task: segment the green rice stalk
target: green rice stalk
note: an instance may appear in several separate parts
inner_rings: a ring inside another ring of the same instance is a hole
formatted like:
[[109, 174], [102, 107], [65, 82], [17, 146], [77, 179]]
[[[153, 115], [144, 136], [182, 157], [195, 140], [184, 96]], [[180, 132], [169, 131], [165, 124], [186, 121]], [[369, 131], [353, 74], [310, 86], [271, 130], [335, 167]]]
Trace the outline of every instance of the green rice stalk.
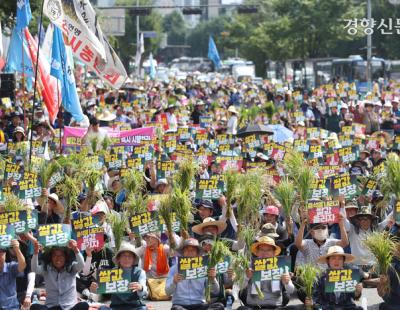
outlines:
[[245, 289], [246, 270], [250, 268], [250, 261], [248, 257], [244, 253], [240, 252], [233, 256], [232, 268], [235, 276], [234, 281], [239, 285], [240, 289]]
[[275, 106], [274, 106], [273, 102], [269, 101], [270, 102], [266, 102], [264, 106], [264, 109], [270, 122], [271, 122], [274, 114], [275, 114], [276, 110]]
[[279, 202], [282, 207], [283, 212], [285, 217], [286, 227], [289, 235], [293, 234], [292, 233], [292, 228], [290, 224], [290, 220], [293, 206], [294, 206], [296, 198], [296, 193], [295, 188], [293, 183], [286, 178], [285, 178], [277, 185], [274, 191], [274, 195]]
[[[315, 283], [317, 282], [319, 277], [321, 273], [321, 270], [316, 265], [310, 264], [307, 264], [297, 267], [296, 272], [297, 278], [298, 276], [299, 283], [302, 289], [305, 293], [307, 298], [312, 298], [313, 291]], [[312, 307], [308, 306], [307, 309], [312, 309]]]
[[129, 194], [139, 194], [144, 190], [146, 185], [145, 180], [143, 176], [143, 173], [135, 169], [129, 169], [127, 175], [122, 178], [122, 182], [123, 186]]
[[182, 191], [180, 187], [174, 187], [172, 191], [169, 195], [170, 197], [170, 205], [172, 212], [176, 212], [176, 218], [180, 221], [181, 229], [181, 234], [184, 239], [189, 238], [188, 229], [190, 216], [192, 208], [191, 201], [189, 197], [189, 190]]
[[258, 169], [254, 169], [244, 174], [239, 175], [238, 184], [241, 184], [237, 191], [235, 196], [237, 205], [238, 217], [238, 221], [240, 225], [257, 227], [259, 220], [259, 210], [262, 200], [264, 192], [263, 177], [262, 171]]
[[385, 168], [386, 176], [379, 180], [381, 191], [385, 197], [389, 198], [393, 193], [396, 197], [396, 199], [400, 199], [400, 159], [398, 155], [394, 153], [389, 153], [386, 160], [385, 164]]
[[256, 105], [254, 105], [247, 109], [247, 116], [248, 120], [250, 123], [254, 123], [258, 115], [260, 115], [261, 109]]
[[124, 238], [128, 223], [127, 218], [128, 218], [126, 213], [123, 213], [120, 215], [110, 212], [107, 216], [107, 222], [111, 225], [115, 241], [115, 249], [117, 250], [119, 249]]
[[[219, 262], [223, 261], [224, 258], [228, 256], [232, 256], [232, 255], [226, 243], [220, 240], [216, 240], [212, 246], [212, 247], [211, 251], [209, 255], [208, 266], [208, 270], [215, 267]], [[212, 279], [210, 278], [209, 277], [206, 289], [206, 298], [207, 302], [210, 302], [211, 298], [211, 293]]]
[[64, 214], [64, 223], [70, 224], [71, 219], [71, 215], [72, 209], [78, 207], [79, 203], [77, 198], [81, 191], [81, 184], [80, 180], [66, 175], [64, 181], [60, 183], [56, 186], [57, 193], [64, 199], [66, 204]]
[[126, 210], [129, 215], [132, 216], [136, 214], [146, 212], [147, 210], [148, 201], [148, 197], [143, 195], [142, 193], [138, 194], [130, 193], [125, 201], [122, 205], [123, 209]]
[[301, 169], [305, 164], [304, 157], [302, 153], [294, 151], [288, 151], [284, 159], [284, 165], [285, 171], [289, 178], [295, 182], [295, 184], [301, 173]]
[[238, 179], [239, 173], [234, 170], [230, 170], [224, 173], [224, 180], [226, 188], [226, 194], [227, 214], [226, 213], [227, 219], [231, 217], [233, 213], [232, 206], [232, 202], [235, 196], [239, 178]]
[[250, 226], [246, 226], [242, 228], [238, 235], [238, 239], [241, 240], [243, 240], [245, 244], [245, 255], [246, 253], [248, 259], [251, 260], [251, 246], [253, 243], [256, 237], [256, 235], [257, 233], [255, 228]]
[[8, 194], [5, 194], [4, 197], [4, 211], [7, 212], [18, 211], [26, 209], [22, 201], [17, 196], [12, 193]]
[[[366, 239], [362, 242], [369, 250], [373, 255], [376, 261], [374, 268], [379, 275], [388, 275], [389, 268], [391, 268], [391, 266], [395, 251], [396, 247], [396, 242], [393, 236], [390, 235], [389, 232], [383, 231], [385, 232], [374, 232], [368, 235]], [[384, 288], [385, 293], [390, 291], [390, 284], [388, 280], [387, 284]]]
[[[41, 181], [42, 188], [48, 188], [51, 177], [61, 168], [57, 161], [53, 160], [49, 162], [45, 161], [42, 162], [39, 168], [38, 175]], [[48, 197], [44, 195], [40, 195], [40, 200], [45, 204], [47, 204], [47, 201]]]
[[87, 202], [90, 207], [94, 205], [101, 197], [101, 195], [97, 190], [96, 192], [96, 187], [99, 182], [102, 175], [102, 171], [92, 168], [91, 168], [84, 171], [83, 172], [85, 182], [88, 188], [87, 201]]
[[180, 187], [181, 191], [183, 192], [187, 190], [190, 190], [190, 187], [198, 168], [194, 161], [190, 159], [185, 159], [179, 164], [179, 168], [177, 172], [175, 173], [174, 178], [174, 183], [175, 185]]
[[91, 151], [93, 154], [97, 154], [98, 152], [98, 147], [100, 143], [99, 138], [97, 135], [93, 134], [94, 135], [89, 135], [88, 140], [89, 138], [90, 147]]
[[106, 135], [102, 140], [101, 143], [101, 147], [103, 152], [107, 152], [108, 149], [112, 142], [110, 138]]
[[159, 215], [164, 221], [167, 229], [167, 233], [169, 241], [169, 246], [170, 244], [171, 249], [176, 249], [176, 245], [172, 227], [173, 219], [173, 211], [171, 207], [170, 198], [169, 194], [167, 197], [162, 197], [158, 210]]

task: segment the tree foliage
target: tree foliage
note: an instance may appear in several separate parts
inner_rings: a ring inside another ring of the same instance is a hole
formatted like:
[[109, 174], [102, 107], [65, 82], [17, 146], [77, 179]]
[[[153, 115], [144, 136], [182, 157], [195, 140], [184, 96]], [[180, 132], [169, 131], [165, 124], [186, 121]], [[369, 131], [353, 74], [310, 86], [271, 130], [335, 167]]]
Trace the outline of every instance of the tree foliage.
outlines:
[[186, 28], [185, 22], [183, 18], [181, 13], [178, 11], [173, 11], [173, 12], [169, 14], [164, 17], [162, 23], [162, 27], [164, 32], [167, 33], [168, 39], [168, 44], [171, 45], [183, 45], [185, 44]]

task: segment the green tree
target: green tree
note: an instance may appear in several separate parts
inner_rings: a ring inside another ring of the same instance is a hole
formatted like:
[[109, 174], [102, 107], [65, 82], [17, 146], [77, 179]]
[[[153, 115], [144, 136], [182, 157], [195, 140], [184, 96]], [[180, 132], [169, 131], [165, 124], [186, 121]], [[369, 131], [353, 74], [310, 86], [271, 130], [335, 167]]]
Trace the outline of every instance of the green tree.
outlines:
[[[118, 54], [127, 71], [129, 71], [129, 65], [130, 61], [134, 60], [136, 52], [136, 16], [127, 10], [126, 9], [125, 28], [125, 36], [114, 37], [112, 40], [110, 37], [110, 41]], [[140, 31], [155, 31], [159, 34], [157, 38], [144, 39], [145, 47], [145, 55], [147, 55], [151, 52], [156, 53], [160, 40], [161, 40], [160, 35], [162, 31], [161, 22], [162, 19], [160, 15], [153, 11], [147, 16], [140, 16], [139, 21], [139, 25]], [[121, 5], [132, 5], [132, 0], [116, 0], [116, 6]], [[151, 5], [151, 0], [141, 0], [138, 5], [142, 6]]]
[[165, 16], [162, 22], [162, 27], [164, 32], [167, 33], [168, 37], [168, 44], [171, 45], [184, 45], [185, 43], [186, 27], [185, 22], [183, 18], [181, 13], [178, 11], [173, 11], [173, 12]]
[[200, 22], [188, 35], [187, 40], [187, 44], [191, 46], [190, 51], [190, 56], [195, 57], [207, 57], [208, 49], [208, 44], [209, 36], [212, 35], [217, 47], [221, 57], [224, 57], [224, 53], [223, 51], [224, 47], [223, 43], [224, 39], [221, 33], [225, 31], [227, 23], [231, 19], [227, 16], [222, 16], [218, 18], [208, 21]]

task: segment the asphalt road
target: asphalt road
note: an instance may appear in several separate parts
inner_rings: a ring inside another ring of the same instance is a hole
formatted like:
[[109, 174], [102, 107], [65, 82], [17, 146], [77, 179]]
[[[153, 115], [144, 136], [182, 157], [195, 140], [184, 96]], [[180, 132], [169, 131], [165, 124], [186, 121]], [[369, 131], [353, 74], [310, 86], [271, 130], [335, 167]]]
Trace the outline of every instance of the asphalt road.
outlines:
[[[363, 291], [363, 295], [361, 295], [367, 299], [368, 310], [377, 310], [379, 309], [379, 305], [382, 301], [382, 299], [378, 296], [376, 288], [364, 288]], [[154, 308], [154, 310], [167, 310], [171, 308], [171, 302], [164, 301], [162, 302], [158, 302], [148, 301], [147, 304], [148, 306], [152, 305]], [[289, 304], [293, 306], [297, 305], [301, 305], [301, 302], [296, 298], [292, 298]], [[240, 305], [240, 303], [239, 302], [235, 302], [233, 309], [237, 309]], [[361, 301], [357, 303], [361, 306]], [[399, 306], [399, 310], [400, 310], [400, 304]]]

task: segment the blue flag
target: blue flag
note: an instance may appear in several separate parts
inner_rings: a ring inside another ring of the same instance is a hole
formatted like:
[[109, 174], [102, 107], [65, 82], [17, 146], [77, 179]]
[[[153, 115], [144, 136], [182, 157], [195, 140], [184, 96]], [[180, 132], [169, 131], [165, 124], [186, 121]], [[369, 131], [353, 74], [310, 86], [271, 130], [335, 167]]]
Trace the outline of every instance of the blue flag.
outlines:
[[208, 58], [214, 63], [215, 67], [218, 70], [220, 68], [221, 62], [217, 48], [213, 39], [211, 35], [209, 38], [208, 54]]
[[20, 30], [26, 27], [28, 27], [30, 21], [32, 17], [30, 5], [29, 0], [17, 0], [17, 12], [16, 25], [15, 27]]
[[54, 26], [53, 38], [52, 53], [51, 69], [50, 74], [60, 80], [61, 82], [62, 102], [65, 109], [71, 114], [74, 119], [78, 122], [82, 121], [84, 117], [77, 92], [76, 87], [74, 75], [72, 67], [68, 60], [66, 49], [63, 39], [63, 36], [61, 31], [58, 27]]
[[25, 37], [21, 31], [14, 28], [12, 34], [8, 51], [5, 72], [15, 72], [24, 73], [26, 78], [26, 86], [29, 91], [32, 87], [32, 79], [34, 76], [34, 71], [31, 60], [29, 54], [27, 44]]

